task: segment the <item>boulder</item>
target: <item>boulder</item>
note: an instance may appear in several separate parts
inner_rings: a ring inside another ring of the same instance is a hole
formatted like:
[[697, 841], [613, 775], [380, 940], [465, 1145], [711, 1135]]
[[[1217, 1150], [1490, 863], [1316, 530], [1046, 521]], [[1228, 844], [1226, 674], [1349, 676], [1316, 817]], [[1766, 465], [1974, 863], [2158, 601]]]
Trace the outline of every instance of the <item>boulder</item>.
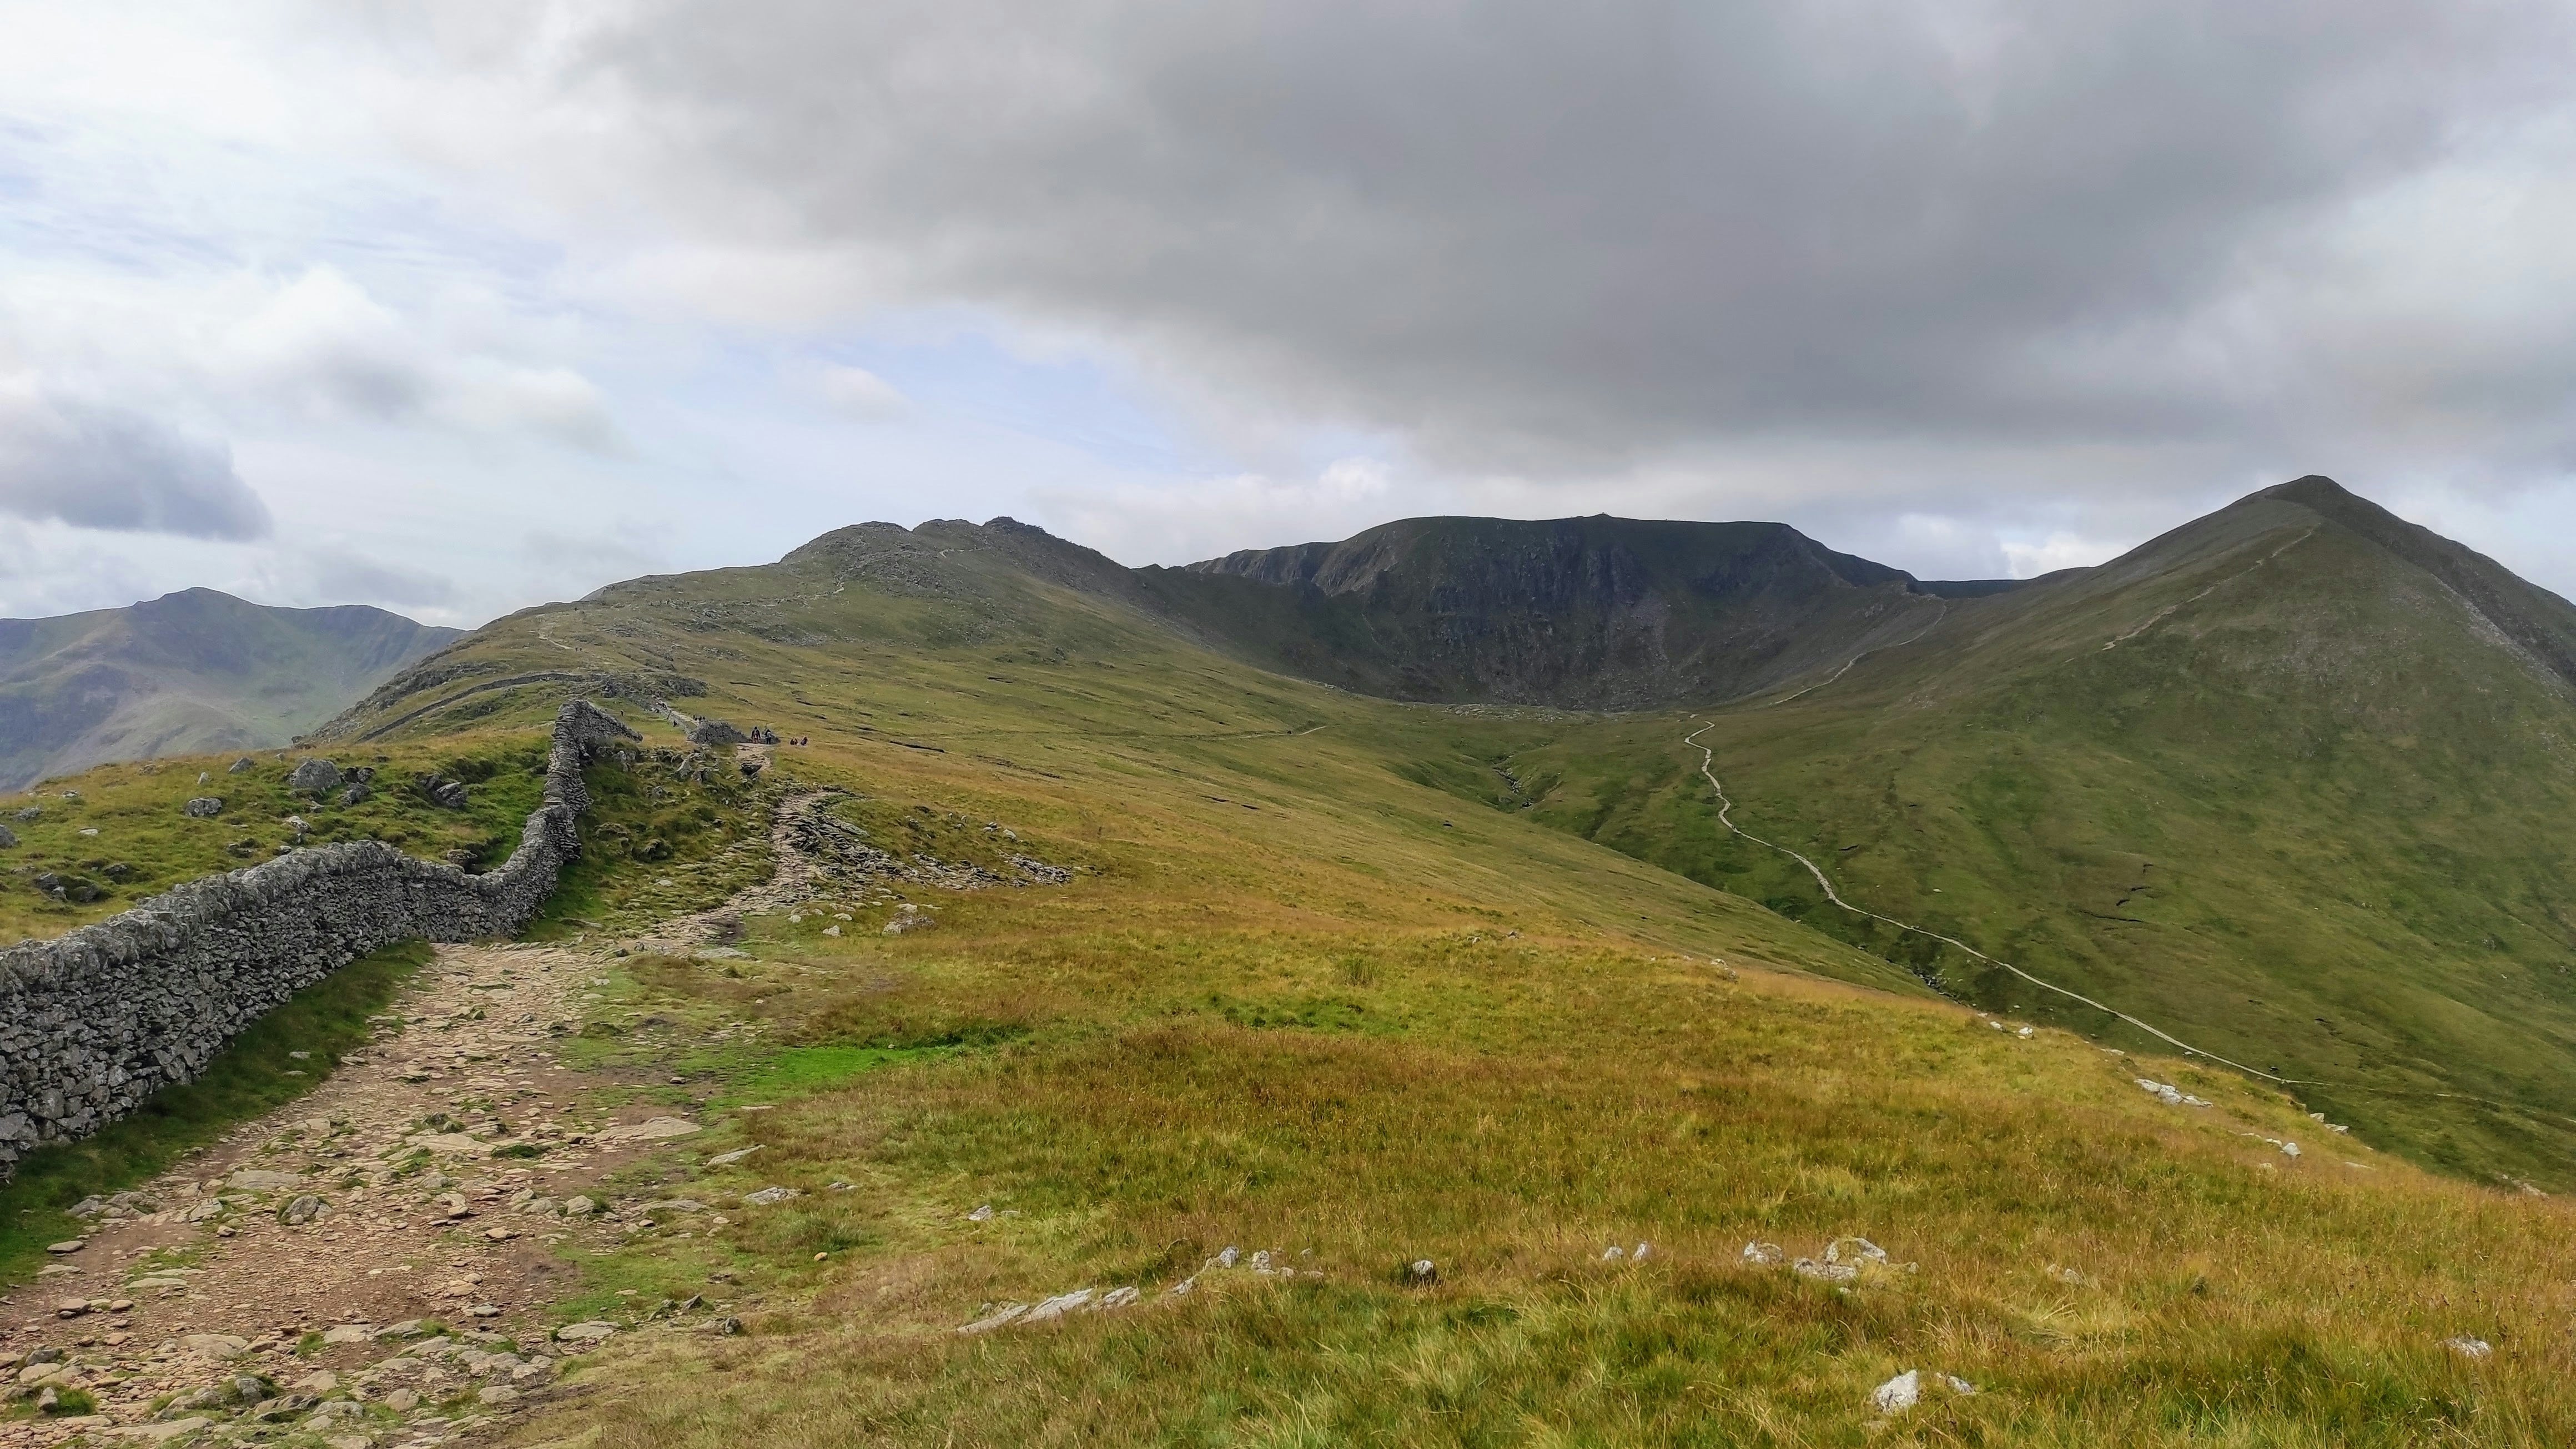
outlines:
[[1046, 1299], [1026, 1312], [1019, 1321], [1025, 1325], [1050, 1321], [1091, 1305], [1096, 1295], [1096, 1289], [1082, 1288]]
[[336, 789], [342, 784], [343, 776], [335, 762], [326, 758], [314, 757], [303, 761], [288, 775], [288, 789], [298, 792], [317, 795]]
[[317, 1221], [327, 1213], [327, 1204], [319, 1196], [304, 1193], [293, 1198], [280, 1212], [280, 1221], [286, 1226], [303, 1226]]
[[987, 1315], [960, 1327], [955, 1331], [960, 1335], [969, 1336], [987, 1333], [1017, 1321], [1030, 1311], [1030, 1305], [1015, 1303], [1006, 1303]]
[[241, 757], [228, 767], [227, 773], [234, 774], [244, 773], [254, 768], [255, 762], [251, 757]]
[[1911, 1410], [1921, 1401], [1921, 1377], [1919, 1371], [1909, 1369], [1880, 1385], [1871, 1394], [1871, 1405], [1881, 1415], [1892, 1415]]
[[596, 1133], [593, 1140], [603, 1145], [662, 1140], [692, 1135], [701, 1130], [699, 1124], [675, 1117], [656, 1117], [641, 1123], [611, 1125]]
[[0, 825], [0, 848], [10, 848], [19, 845], [19, 839], [14, 832], [4, 825]]
[[224, 802], [220, 797], [199, 796], [189, 799], [183, 806], [183, 815], [194, 818], [212, 818], [220, 814], [224, 807]]
[[739, 730], [725, 721], [704, 718], [691, 728], [687, 736], [691, 744], [711, 747], [741, 744], [748, 738]]
[[371, 787], [363, 781], [349, 784], [341, 793], [339, 797], [340, 803], [345, 806], [354, 806], [368, 799], [373, 793]]

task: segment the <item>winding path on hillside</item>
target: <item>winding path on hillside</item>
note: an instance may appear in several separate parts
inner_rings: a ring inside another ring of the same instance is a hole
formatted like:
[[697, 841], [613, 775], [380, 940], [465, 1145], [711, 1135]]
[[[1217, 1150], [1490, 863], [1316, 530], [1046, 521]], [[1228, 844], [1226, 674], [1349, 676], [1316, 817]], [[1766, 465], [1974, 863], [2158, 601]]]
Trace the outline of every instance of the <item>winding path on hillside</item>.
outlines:
[[1684, 744], [1702, 750], [1701, 772], [1719, 801], [1718, 820], [1729, 832], [1794, 860], [1807, 870], [1833, 905], [1849, 913], [1952, 946], [1978, 960], [2007, 971], [2033, 985], [2119, 1019], [2190, 1056], [2206, 1059], [2276, 1084], [2289, 1085], [2294, 1081], [2193, 1046], [2149, 1023], [2082, 994], [2039, 977], [2011, 963], [1992, 956], [1949, 935], [1897, 919], [1851, 903], [1842, 896], [1826, 873], [1808, 856], [1784, 845], [1755, 835], [1731, 821], [1732, 802], [1713, 770], [1713, 747], [1701, 744], [1699, 737], [1715, 726], [1713, 721], [1683, 737]]
[[1919, 641], [1925, 637], [1945, 619], [1948, 611], [1948, 600], [1938, 600], [1939, 606], [1934, 617], [1920, 630], [1903, 640], [1862, 650], [1853, 656], [1826, 678], [1758, 706], [1762, 708], [1776, 707], [1833, 684], [1866, 658], [1882, 650], [1903, 647]]

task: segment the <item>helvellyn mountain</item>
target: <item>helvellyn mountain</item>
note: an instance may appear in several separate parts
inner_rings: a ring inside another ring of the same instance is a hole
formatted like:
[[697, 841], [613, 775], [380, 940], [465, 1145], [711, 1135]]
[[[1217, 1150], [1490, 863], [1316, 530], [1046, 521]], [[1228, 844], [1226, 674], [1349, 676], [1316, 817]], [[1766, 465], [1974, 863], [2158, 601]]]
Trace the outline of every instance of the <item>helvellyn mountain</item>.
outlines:
[[[1317, 726], [1286, 675], [1407, 703], [1334, 727], [1385, 752], [1386, 776], [1607, 845], [1833, 934], [1950, 997], [2138, 1050], [2171, 1050], [2123, 1019], [2013, 974], [2004, 961], [2226, 1059], [2290, 1082], [2315, 1108], [2451, 1170], [2576, 1183], [2576, 852], [2576, 606], [2317, 477], [2263, 491], [2104, 565], [2019, 584], [1935, 584], [1825, 548], [1781, 525], [1443, 519], [1394, 523], [1343, 542], [1239, 554], [1186, 569], [1133, 569], [1011, 520], [846, 527], [763, 566], [635, 581], [500, 622], [387, 684], [328, 731], [336, 737], [400, 737], [542, 713], [573, 690], [633, 694], [654, 678], [707, 691], [690, 709], [1019, 761], [1057, 700], [1122, 698], [1141, 741]], [[1746, 830], [1816, 861], [1856, 904], [1976, 946], [1986, 959], [1830, 904], [1802, 864], [1722, 826], [1700, 753]], [[977, 670], [938, 687], [835, 683], [931, 667]], [[1182, 688], [1240, 692], [1243, 714], [1156, 702]], [[1008, 730], [969, 725], [1012, 699], [1036, 713]], [[1140, 744], [1139, 768], [1174, 768], [1168, 745]]]
[[195, 752], [279, 745], [349, 705], [389, 675], [462, 635], [369, 606], [275, 609], [200, 587], [125, 607], [48, 618], [0, 620], [0, 788], [15, 788], [95, 764]]

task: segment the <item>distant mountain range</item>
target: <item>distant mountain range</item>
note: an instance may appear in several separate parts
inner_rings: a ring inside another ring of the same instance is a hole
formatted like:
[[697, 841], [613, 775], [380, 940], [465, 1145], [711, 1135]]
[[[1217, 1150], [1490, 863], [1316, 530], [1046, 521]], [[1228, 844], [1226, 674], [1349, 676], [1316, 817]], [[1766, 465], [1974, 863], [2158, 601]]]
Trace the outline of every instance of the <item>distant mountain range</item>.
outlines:
[[461, 637], [460, 630], [430, 626], [367, 605], [292, 610], [259, 605], [200, 587], [125, 607], [48, 618], [0, 620], [0, 788], [14, 789], [103, 762], [280, 745], [339, 711], [404, 666]]

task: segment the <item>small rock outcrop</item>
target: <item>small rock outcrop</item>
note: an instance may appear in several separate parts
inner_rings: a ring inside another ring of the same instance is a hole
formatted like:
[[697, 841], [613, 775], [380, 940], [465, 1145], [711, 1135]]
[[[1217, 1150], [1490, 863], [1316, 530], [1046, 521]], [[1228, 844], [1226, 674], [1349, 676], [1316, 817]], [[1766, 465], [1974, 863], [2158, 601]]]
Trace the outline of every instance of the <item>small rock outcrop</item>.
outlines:
[[316, 757], [304, 760], [290, 773], [287, 783], [290, 790], [300, 793], [318, 795], [337, 789], [342, 784], [343, 774], [333, 760]]
[[688, 730], [687, 739], [691, 744], [709, 747], [735, 745], [746, 742], [749, 737], [728, 722], [714, 719], [702, 719]]

